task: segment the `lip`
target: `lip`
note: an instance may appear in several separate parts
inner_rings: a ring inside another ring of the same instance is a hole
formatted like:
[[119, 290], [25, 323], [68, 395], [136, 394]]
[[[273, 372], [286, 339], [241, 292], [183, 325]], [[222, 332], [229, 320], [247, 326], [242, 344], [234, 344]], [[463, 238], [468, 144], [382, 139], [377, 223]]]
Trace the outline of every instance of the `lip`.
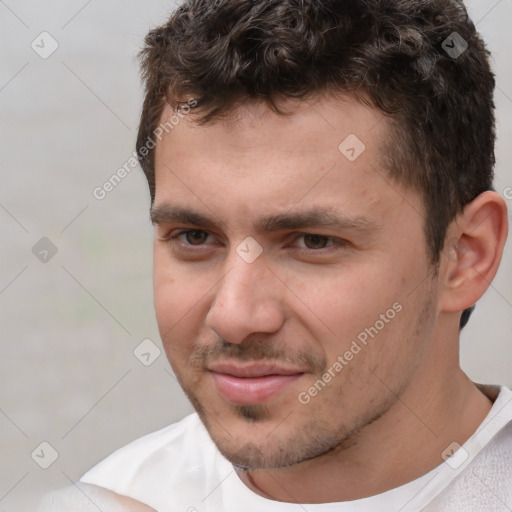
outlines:
[[252, 363], [244, 365], [224, 363], [218, 363], [208, 368], [219, 392], [223, 398], [230, 402], [242, 405], [262, 404], [279, 393], [302, 376], [304, 372], [300, 369], [288, 368], [274, 364], [258, 364]]
[[300, 373], [304, 373], [304, 370], [296, 368], [290, 368], [274, 363], [258, 363], [252, 362], [244, 364], [238, 364], [226, 362], [209, 365], [208, 370], [213, 372], [223, 374], [230, 375], [234, 377], [247, 378], [254, 378], [272, 375], [295, 375]]

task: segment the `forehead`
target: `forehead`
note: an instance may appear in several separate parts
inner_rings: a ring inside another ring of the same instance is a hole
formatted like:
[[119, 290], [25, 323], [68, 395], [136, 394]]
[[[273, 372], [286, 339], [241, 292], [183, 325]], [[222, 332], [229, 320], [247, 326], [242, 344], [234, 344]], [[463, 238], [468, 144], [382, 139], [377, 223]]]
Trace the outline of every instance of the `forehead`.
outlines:
[[[161, 120], [162, 125], [173, 116], [176, 124], [168, 133], [175, 137], [167, 137], [172, 144], [172, 139], [182, 139], [191, 134], [196, 137], [209, 138], [212, 144], [216, 144], [216, 138], [224, 139], [229, 138], [231, 143], [239, 149], [252, 149], [261, 144], [279, 142], [285, 148], [301, 149], [305, 151], [325, 150], [330, 151], [338, 149], [338, 142], [341, 136], [352, 134], [366, 140], [370, 146], [380, 141], [391, 130], [385, 117], [378, 109], [362, 103], [350, 96], [342, 95], [336, 96], [325, 94], [306, 100], [288, 98], [277, 101], [279, 112], [275, 112], [263, 101], [251, 100], [222, 114], [220, 118], [203, 124], [199, 123], [192, 109], [177, 119], [171, 107], [167, 106], [164, 110]], [[331, 137], [324, 137], [330, 132]]]
[[[368, 217], [367, 213], [371, 210], [376, 218], [396, 206], [406, 192], [397, 184], [390, 185], [386, 170], [382, 166], [382, 151], [391, 129], [380, 111], [348, 97], [340, 98], [323, 97], [308, 101], [290, 100], [279, 105], [288, 114], [282, 115], [274, 112], [261, 102], [251, 102], [231, 113], [224, 119], [202, 125], [195, 122], [193, 115], [183, 117], [157, 145], [155, 158], [156, 176], [155, 206], [164, 202], [195, 207], [206, 213], [205, 207], [220, 216], [246, 216], [256, 212], [259, 216], [282, 213], [297, 206], [332, 207], [345, 214]], [[169, 108], [163, 115], [162, 122], [172, 113]]]

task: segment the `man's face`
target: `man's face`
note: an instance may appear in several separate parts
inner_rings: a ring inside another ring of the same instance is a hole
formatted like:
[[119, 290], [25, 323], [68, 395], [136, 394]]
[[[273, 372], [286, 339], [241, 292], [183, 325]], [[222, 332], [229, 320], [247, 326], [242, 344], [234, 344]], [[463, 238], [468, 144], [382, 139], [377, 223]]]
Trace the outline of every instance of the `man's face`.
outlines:
[[314, 103], [295, 103], [292, 116], [278, 116], [260, 104], [249, 104], [235, 118], [200, 126], [185, 118], [156, 147], [154, 278], [155, 306], [160, 333], [169, 360], [181, 384], [221, 452], [235, 465], [254, 469], [282, 467], [310, 459], [354, 442], [354, 434], [386, 413], [418, 376], [436, 320], [435, 279], [429, 266], [423, 228], [423, 207], [418, 195], [391, 181], [382, 166], [381, 145], [389, 126], [377, 111], [347, 98], [342, 102], [323, 98]]

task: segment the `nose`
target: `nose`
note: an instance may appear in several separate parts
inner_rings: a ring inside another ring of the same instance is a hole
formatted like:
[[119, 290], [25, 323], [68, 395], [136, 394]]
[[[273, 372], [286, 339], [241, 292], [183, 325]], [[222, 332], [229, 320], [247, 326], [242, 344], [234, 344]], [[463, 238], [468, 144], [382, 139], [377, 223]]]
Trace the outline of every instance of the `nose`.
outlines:
[[241, 343], [250, 335], [260, 333], [270, 334], [279, 330], [285, 321], [285, 313], [280, 297], [282, 293], [282, 284], [268, 268], [261, 258], [254, 263], [247, 263], [235, 254], [233, 263], [224, 277], [218, 285], [206, 318], [206, 325], [211, 329], [221, 338], [231, 343]]

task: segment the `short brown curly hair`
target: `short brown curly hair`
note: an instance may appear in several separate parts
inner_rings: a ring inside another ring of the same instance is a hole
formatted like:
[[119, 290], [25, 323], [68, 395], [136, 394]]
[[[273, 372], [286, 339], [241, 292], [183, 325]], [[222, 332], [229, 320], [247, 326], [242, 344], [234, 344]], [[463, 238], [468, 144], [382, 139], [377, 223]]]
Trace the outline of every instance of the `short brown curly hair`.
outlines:
[[227, 115], [244, 101], [260, 99], [277, 112], [280, 97], [306, 99], [323, 92], [350, 94], [380, 110], [389, 119], [392, 133], [386, 145], [384, 166], [393, 179], [420, 192], [425, 206], [425, 231], [431, 262], [438, 263], [448, 225], [464, 206], [485, 190], [492, 190], [495, 130], [493, 95], [495, 81], [489, 65], [489, 55], [462, 2], [455, 0], [186, 0], [163, 26], [150, 31], [140, 55], [146, 94], [141, 117], [137, 145], [139, 159], [148, 181], [153, 202], [155, 189], [154, 151], [143, 148], [159, 124], [165, 104], [178, 107], [194, 97], [194, 115], [199, 123], [206, 123]]

